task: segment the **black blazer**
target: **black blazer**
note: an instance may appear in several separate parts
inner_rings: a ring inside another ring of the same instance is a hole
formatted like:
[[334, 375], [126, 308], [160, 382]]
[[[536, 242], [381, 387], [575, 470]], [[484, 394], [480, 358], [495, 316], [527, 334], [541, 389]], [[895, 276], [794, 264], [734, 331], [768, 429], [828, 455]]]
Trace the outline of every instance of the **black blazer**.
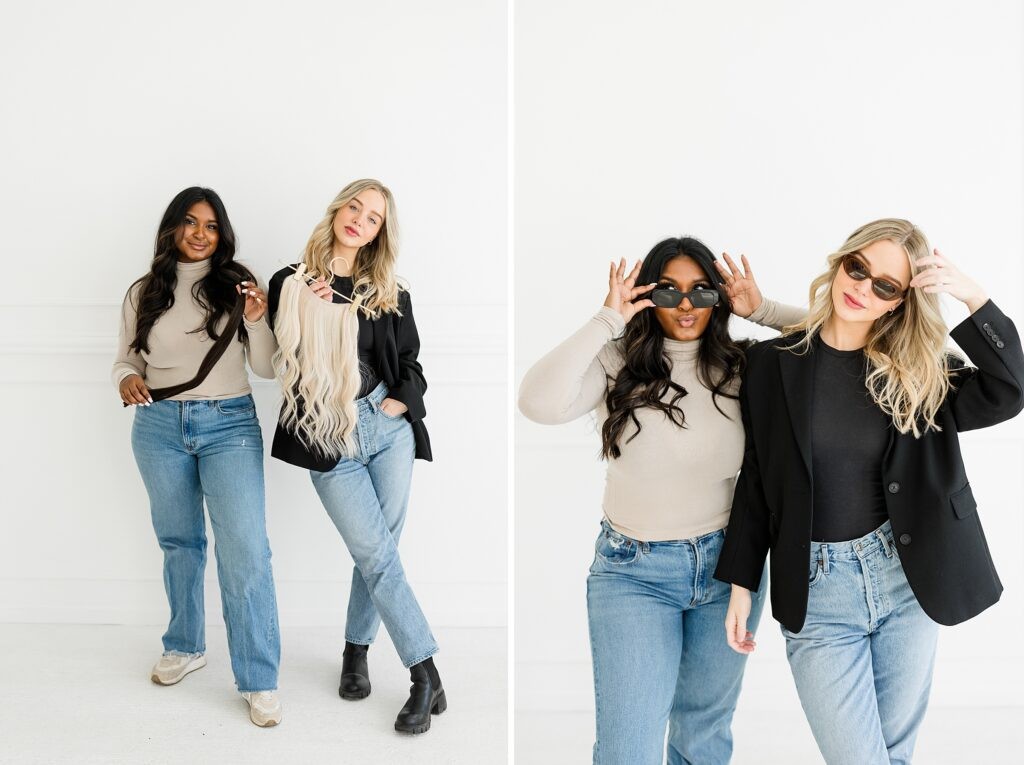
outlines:
[[[427, 387], [422, 368], [417, 359], [420, 343], [413, 315], [410, 294], [402, 290], [399, 294], [399, 309], [401, 316], [396, 313], [386, 313], [368, 323], [372, 326], [376, 369], [381, 379], [388, 386], [388, 397], [401, 401], [408, 409], [404, 416], [411, 423], [415, 441], [415, 458], [432, 461], [432, 454], [428, 434], [423, 422], [426, 412], [423, 397]], [[295, 436], [278, 423], [271, 450], [272, 456], [294, 465], [321, 472], [332, 470], [339, 460], [335, 458], [325, 458], [307, 450]], [[268, 319], [272, 327], [284, 279], [295, 274], [294, 268], [286, 267], [274, 274], [268, 286]], [[344, 301], [335, 294], [333, 301], [337, 303]]]
[[[953, 625], [971, 618], [997, 601], [1003, 589], [989, 552], [959, 449], [958, 432], [989, 426], [1014, 417], [1024, 406], [1024, 352], [1013, 322], [990, 301], [951, 331], [951, 336], [979, 368], [966, 367], [960, 359], [949, 355], [950, 379], [953, 386], [935, 418], [942, 431], [930, 431], [919, 439], [891, 430], [879, 477], [900, 559], [913, 593], [928, 616], [940, 624]], [[750, 349], [740, 395], [742, 415], [747, 435], [745, 453], [722, 552], [714, 577], [757, 591], [766, 554], [770, 552], [772, 615], [793, 633], [801, 631], [806, 615], [812, 516], [811, 407], [815, 354], [798, 355], [785, 349], [802, 338], [803, 333], [756, 344]]]

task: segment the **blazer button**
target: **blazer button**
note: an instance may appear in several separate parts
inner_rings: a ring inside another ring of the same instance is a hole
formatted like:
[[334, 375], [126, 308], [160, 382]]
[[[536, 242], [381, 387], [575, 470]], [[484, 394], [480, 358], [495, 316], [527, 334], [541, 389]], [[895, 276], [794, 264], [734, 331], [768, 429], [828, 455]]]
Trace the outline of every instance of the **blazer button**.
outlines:
[[983, 326], [983, 330], [987, 333], [991, 334], [992, 332], [991, 327], [989, 323], [984, 323]]
[[1001, 349], [1005, 347], [1005, 343], [1001, 341], [998, 341], [995, 343], [997, 348]]
[[912, 540], [911, 535], [905, 533], [900, 535], [899, 539], [900, 543], [906, 546], [910, 544]]
[[889, 493], [894, 494], [898, 493], [901, 487], [899, 483], [895, 481], [888, 483], [888, 489]]

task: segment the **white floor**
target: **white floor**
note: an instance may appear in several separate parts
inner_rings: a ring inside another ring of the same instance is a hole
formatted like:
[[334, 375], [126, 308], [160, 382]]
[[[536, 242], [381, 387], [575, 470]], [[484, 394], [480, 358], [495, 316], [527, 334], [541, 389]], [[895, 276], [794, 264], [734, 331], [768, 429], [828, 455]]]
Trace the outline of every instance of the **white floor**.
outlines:
[[448, 712], [433, 718], [431, 730], [419, 736], [402, 735], [393, 730], [394, 718], [408, 696], [409, 678], [383, 631], [370, 652], [372, 695], [363, 701], [344, 701], [337, 694], [343, 636], [340, 627], [283, 629], [280, 689], [283, 705], [282, 725], [260, 730], [248, 720], [248, 707], [234, 689], [223, 627], [207, 629], [207, 666], [168, 688], [149, 681], [150, 668], [160, 654], [160, 627], [2, 624], [0, 628], [0, 688], [3, 692], [0, 716], [0, 763], [20, 765], [62, 763], [187, 763], [191, 765], [249, 763], [357, 763], [361, 765], [389, 765], [414, 762], [425, 765], [488, 765], [507, 762], [507, 692], [506, 631], [502, 629], [435, 629], [441, 652], [435, 657], [449, 700]]
[[[925, 765], [1019, 765], [1024, 762], [1024, 707], [967, 710], [948, 708], [930, 709], [920, 732], [913, 762]], [[735, 745], [732, 765], [818, 765], [823, 762], [805, 721], [791, 713], [744, 712], [739, 709], [734, 720], [733, 730]], [[593, 716], [589, 713], [516, 712], [516, 762], [525, 765], [585, 765], [590, 762], [594, 730]]]

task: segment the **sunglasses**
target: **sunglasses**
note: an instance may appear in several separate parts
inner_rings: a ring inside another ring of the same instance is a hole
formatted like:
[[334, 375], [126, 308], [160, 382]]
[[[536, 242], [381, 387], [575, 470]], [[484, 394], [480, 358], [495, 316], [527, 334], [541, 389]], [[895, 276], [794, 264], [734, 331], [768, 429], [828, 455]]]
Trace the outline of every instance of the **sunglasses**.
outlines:
[[871, 279], [873, 294], [885, 301], [892, 301], [905, 297], [906, 291], [897, 285], [885, 279], [872, 277], [866, 264], [854, 254], [848, 254], [843, 257], [842, 263], [845, 273], [852, 279], [856, 281], [862, 281], [866, 279]]
[[670, 287], [657, 287], [647, 296], [659, 308], [674, 308], [680, 305], [684, 298], [688, 299], [694, 308], [707, 308], [712, 307], [719, 303], [720, 295], [717, 290], [709, 288], [700, 288], [686, 292], [682, 292]]

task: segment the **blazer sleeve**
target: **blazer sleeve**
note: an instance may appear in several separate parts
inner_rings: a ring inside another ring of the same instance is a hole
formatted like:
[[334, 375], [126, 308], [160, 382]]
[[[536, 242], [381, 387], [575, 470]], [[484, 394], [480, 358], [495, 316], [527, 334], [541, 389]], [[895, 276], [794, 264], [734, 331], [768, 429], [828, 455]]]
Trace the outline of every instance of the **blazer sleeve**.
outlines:
[[750, 412], [750, 358], [740, 393], [741, 415], [746, 435], [744, 456], [739, 477], [736, 485], [730, 517], [722, 550], [714, 575], [718, 580], [742, 586], [751, 591], [759, 590], [765, 561], [770, 545], [769, 511], [762, 483], [755, 441], [753, 435]]
[[422, 420], [426, 414], [423, 398], [427, 385], [422, 368], [417, 359], [420, 345], [411, 302], [411, 296], [404, 290], [401, 294], [403, 298], [400, 308], [401, 316], [397, 317], [396, 340], [399, 361], [397, 383], [389, 388], [388, 396], [401, 402], [407, 407], [406, 419], [411, 422]]
[[977, 367], [965, 366], [959, 358], [951, 357], [950, 380], [952, 388], [947, 399], [959, 432], [995, 425], [1016, 416], [1024, 407], [1024, 352], [1015, 324], [990, 300], [951, 331], [951, 336]]

